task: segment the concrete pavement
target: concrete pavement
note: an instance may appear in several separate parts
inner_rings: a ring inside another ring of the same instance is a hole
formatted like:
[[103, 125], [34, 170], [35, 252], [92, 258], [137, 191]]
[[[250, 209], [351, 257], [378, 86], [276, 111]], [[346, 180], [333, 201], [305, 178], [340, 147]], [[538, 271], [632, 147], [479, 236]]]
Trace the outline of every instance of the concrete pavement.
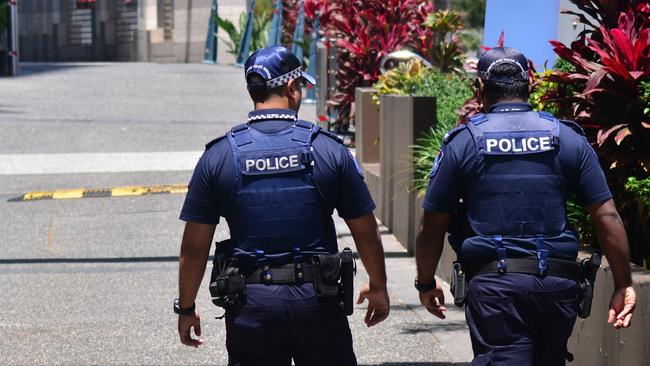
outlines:
[[[0, 80], [0, 173], [0, 256], [0, 306], [4, 309], [0, 321], [0, 358], [3, 364], [165, 364], [226, 364], [223, 322], [211, 319], [219, 313], [209, 299], [205, 280], [197, 301], [202, 313], [206, 347], [198, 350], [186, 348], [177, 341], [175, 317], [171, 310], [171, 299], [177, 295], [177, 258], [183, 223], [177, 219], [184, 196], [180, 194], [24, 202], [7, 202], [11, 198], [29, 191], [105, 187], [188, 183], [194, 158], [164, 159], [202, 150], [203, 144], [244, 120], [251, 104], [245, 92], [241, 69], [229, 66], [129, 64], [26, 64], [22, 78]], [[390, 319], [371, 329], [363, 324], [364, 305], [359, 305], [350, 319], [358, 359], [361, 365], [450, 365], [467, 363], [472, 357], [462, 313], [452, 306], [445, 322], [428, 314], [420, 305], [411, 283], [415, 273], [414, 262], [389, 233], [384, 233], [392, 311]], [[150, 171], [138, 171], [137, 153], [157, 161]], [[336, 220], [342, 246], [354, 245], [343, 222]], [[314, 120], [316, 108], [305, 105], [300, 117]], [[226, 225], [218, 225], [215, 241], [228, 237]], [[359, 287], [367, 277], [361, 266], [355, 285]], [[127, 155], [133, 164], [115, 163]]]

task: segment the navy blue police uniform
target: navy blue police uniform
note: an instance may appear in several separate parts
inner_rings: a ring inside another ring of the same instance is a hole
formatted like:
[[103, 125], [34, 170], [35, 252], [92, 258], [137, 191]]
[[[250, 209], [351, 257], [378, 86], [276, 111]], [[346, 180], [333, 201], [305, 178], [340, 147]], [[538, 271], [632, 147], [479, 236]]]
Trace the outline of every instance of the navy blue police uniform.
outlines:
[[[356, 163], [340, 139], [309, 122], [298, 120], [295, 111], [282, 109], [265, 109], [249, 112], [248, 123], [236, 126], [224, 136], [208, 144], [194, 171], [180, 218], [185, 221], [217, 225], [221, 216], [227, 220], [234, 248], [234, 255], [243, 271], [264, 270], [269, 280], [266, 284], [247, 284], [245, 303], [240, 307], [226, 311], [227, 347], [230, 365], [290, 365], [292, 358], [297, 365], [356, 365], [348, 322], [336, 299], [330, 300], [318, 297], [312, 283], [273, 284], [273, 268], [291, 263], [309, 263], [312, 255], [322, 253], [335, 253], [339, 250], [332, 215], [335, 209], [343, 219], [354, 219], [373, 211], [375, 207]], [[287, 49], [275, 47], [258, 51], [257, 62], [247, 66], [247, 71], [264, 69], [265, 79], [273, 81], [273, 76], [284, 75], [292, 70], [282, 70], [276, 59], [287, 60]]]
[[[596, 156], [579, 126], [571, 122], [558, 120], [548, 113], [534, 111], [527, 103], [500, 103], [492, 107], [487, 114], [476, 115], [467, 123], [450, 131], [434, 164], [423, 206], [428, 212], [453, 213], [462, 200], [473, 233], [455, 248], [464, 269], [471, 277], [468, 290], [465, 310], [475, 356], [473, 365], [563, 365], [567, 352], [566, 345], [577, 315], [577, 284], [575, 280], [546, 274], [550, 259], [576, 261], [579, 239], [567, 226], [566, 201], [572, 195], [584, 206], [612, 198]], [[514, 262], [513, 258], [533, 258], [539, 274], [508, 272], [508, 261]]]

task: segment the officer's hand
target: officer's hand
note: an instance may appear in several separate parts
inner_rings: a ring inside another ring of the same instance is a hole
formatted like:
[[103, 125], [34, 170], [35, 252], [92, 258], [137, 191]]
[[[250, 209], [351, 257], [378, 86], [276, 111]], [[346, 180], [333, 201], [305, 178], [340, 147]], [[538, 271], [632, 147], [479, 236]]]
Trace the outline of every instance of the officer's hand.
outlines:
[[608, 323], [612, 325], [617, 329], [630, 327], [632, 315], [636, 304], [636, 294], [634, 288], [631, 286], [616, 289], [611, 298], [609, 306], [609, 310]]
[[424, 292], [419, 292], [419, 295], [421, 303], [430, 313], [441, 319], [445, 319], [443, 312], [447, 311], [447, 309], [444, 305], [444, 294], [439, 283], [436, 283], [436, 288], [432, 290]]
[[[178, 331], [180, 338], [181, 342], [185, 345], [195, 347], [197, 348], [202, 345], [204, 341], [201, 337], [200, 318], [198, 309], [197, 307], [193, 315], [179, 315], [178, 320]], [[191, 332], [192, 328], [195, 334], [198, 338], [192, 338]]]
[[390, 310], [390, 303], [386, 287], [377, 288], [368, 284], [365, 284], [359, 293], [359, 297], [356, 304], [362, 304], [367, 298], [368, 302], [368, 306], [365, 321], [368, 327], [374, 326], [387, 318]]

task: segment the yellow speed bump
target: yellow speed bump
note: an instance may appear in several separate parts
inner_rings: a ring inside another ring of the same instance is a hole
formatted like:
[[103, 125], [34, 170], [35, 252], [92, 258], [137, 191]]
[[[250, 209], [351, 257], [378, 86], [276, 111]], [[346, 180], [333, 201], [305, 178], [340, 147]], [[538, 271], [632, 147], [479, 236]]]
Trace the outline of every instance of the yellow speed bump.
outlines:
[[176, 185], [133, 186], [116, 187], [101, 189], [68, 189], [49, 191], [28, 192], [18, 197], [8, 200], [15, 202], [43, 200], [55, 200], [68, 199], [87, 198], [110, 197], [119, 197], [138, 196], [154, 194], [181, 194], [187, 192], [187, 184], [178, 184]]

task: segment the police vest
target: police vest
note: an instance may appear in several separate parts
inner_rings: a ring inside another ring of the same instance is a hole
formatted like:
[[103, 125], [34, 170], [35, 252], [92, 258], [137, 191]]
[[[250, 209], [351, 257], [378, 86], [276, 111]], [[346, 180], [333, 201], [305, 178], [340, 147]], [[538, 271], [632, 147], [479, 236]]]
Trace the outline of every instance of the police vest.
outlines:
[[[481, 161], [479, 176], [467, 198], [467, 206], [469, 223], [478, 235], [489, 236], [534, 237], [559, 235], [566, 227], [566, 189], [558, 158], [560, 133], [560, 122], [548, 113], [528, 111], [512, 113], [493, 113], [475, 116], [467, 123], [467, 127], [473, 137], [477, 156]], [[521, 161], [526, 161], [540, 168], [536, 171], [523, 171]]]
[[269, 260], [283, 264], [290, 261], [292, 256], [302, 253], [328, 252], [333, 253], [337, 251], [337, 242], [324, 242], [325, 231], [333, 232], [334, 228], [331, 219], [326, 216], [324, 201], [313, 179], [313, 168], [312, 141], [320, 131], [319, 127], [304, 121], [298, 121], [293, 125], [277, 132], [267, 133], [259, 131], [247, 124], [236, 126], [226, 135], [232, 150], [236, 172], [236, 181], [233, 200], [228, 221], [230, 232], [235, 248], [235, 256], [243, 262], [251, 260]]

